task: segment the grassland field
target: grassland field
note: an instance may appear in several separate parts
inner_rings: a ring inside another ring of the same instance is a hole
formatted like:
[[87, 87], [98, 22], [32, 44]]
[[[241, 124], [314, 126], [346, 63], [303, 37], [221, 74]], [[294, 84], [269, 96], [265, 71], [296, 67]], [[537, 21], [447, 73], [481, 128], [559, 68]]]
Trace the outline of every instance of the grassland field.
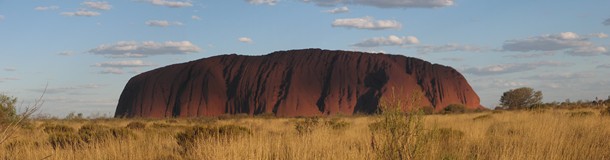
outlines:
[[[33, 160], [38, 159], [71, 160], [143, 159], [147, 160], [236, 159], [270, 160], [279, 159], [389, 159], [383, 145], [402, 139], [389, 140], [375, 137], [388, 133], [375, 128], [384, 118], [383, 114], [375, 116], [334, 116], [314, 118], [289, 118], [230, 116], [207, 118], [149, 119], [33, 120], [18, 130], [15, 136], [0, 146], [0, 159], [13, 160]], [[416, 151], [405, 159], [469, 159], [502, 160], [548, 159], [559, 160], [565, 159], [594, 160], [610, 159], [610, 116], [604, 115], [597, 109], [579, 109], [573, 110], [547, 109], [532, 111], [488, 111], [477, 113], [434, 115], [421, 115], [421, 128], [416, 132], [409, 132], [418, 143]], [[399, 145], [399, 149], [409, 150], [412, 145]]]

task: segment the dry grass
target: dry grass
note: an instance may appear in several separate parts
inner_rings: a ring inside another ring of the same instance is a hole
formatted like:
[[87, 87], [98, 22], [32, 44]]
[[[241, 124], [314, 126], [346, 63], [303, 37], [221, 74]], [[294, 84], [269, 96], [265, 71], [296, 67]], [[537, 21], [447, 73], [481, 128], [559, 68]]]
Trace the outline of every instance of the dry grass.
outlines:
[[[34, 128], [17, 130], [17, 137], [11, 139], [0, 146], [0, 159], [20, 160], [41, 159], [73, 160], [88, 159], [156, 159], [161, 160], [184, 159], [352, 159], [379, 159], [378, 155], [370, 144], [374, 130], [369, 129], [370, 124], [380, 120], [380, 117], [344, 117], [318, 118], [316, 124], [307, 124], [307, 132], [299, 132], [296, 128], [308, 120], [293, 118], [242, 118], [214, 119], [133, 120], [125, 119], [117, 119], [98, 121], [43, 120], [34, 121]], [[490, 112], [468, 114], [430, 115], [423, 117], [424, 130], [421, 136], [423, 149], [417, 159], [596, 159], [610, 159], [610, 116], [601, 115], [598, 110], [585, 110], [572, 111], [562, 110]], [[220, 127], [229, 125], [242, 127], [248, 130], [248, 134], [240, 134], [236, 136], [222, 136], [221, 131], [208, 138], [195, 138], [192, 147], [185, 151], [177, 142], [176, 135], [184, 133], [195, 126], [206, 127]], [[109, 130], [133, 133], [132, 138], [118, 138], [114, 133], [101, 139], [105, 139], [94, 143], [81, 142], [78, 132], [84, 126], [93, 125]], [[49, 142], [52, 134], [71, 134], [73, 139], [78, 142], [78, 146], [70, 147], [53, 147]], [[146, 127], [139, 127], [131, 129], [125, 126], [135, 121], [144, 123]], [[340, 128], [332, 124], [342, 124]], [[60, 125], [52, 129], [44, 129]]]

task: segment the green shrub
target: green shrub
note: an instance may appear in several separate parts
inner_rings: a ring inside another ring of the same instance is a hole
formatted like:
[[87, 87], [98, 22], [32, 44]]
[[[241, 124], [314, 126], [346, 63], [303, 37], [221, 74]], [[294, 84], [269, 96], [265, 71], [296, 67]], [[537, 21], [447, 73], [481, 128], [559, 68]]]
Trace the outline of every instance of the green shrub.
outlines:
[[297, 121], [295, 124], [295, 130], [296, 130], [298, 134], [307, 134], [312, 132], [317, 128], [319, 123], [319, 119], [316, 117], [312, 117], [314, 118], [305, 118], [305, 119], [301, 121]]
[[53, 133], [49, 135], [48, 140], [49, 144], [55, 149], [72, 148], [77, 148], [82, 146], [83, 142], [80, 136], [73, 133]]
[[15, 105], [17, 101], [17, 99], [13, 97], [8, 96], [3, 94], [0, 94], [0, 124], [3, 123], [10, 123], [16, 121], [18, 118], [18, 114], [17, 116]]
[[466, 109], [466, 107], [462, 104], [451, 104], [449, 105], [443, 109], [443, 113], [447, 114], [454, 113], [465, 113]]
[[71, 127], [64, 125], [56, 124], [58, 125], [49, 125], [44, 127], [43, 131], [48, 134], [55, 133], [71, 133], [75, 132], [75, 129]]
[[142, 122], [134, 121], [135, 122], [131, 122], [127, 124], [126, 128], [130, 129], [139, 130], [145, 129], [146, 125], [146, 124]]

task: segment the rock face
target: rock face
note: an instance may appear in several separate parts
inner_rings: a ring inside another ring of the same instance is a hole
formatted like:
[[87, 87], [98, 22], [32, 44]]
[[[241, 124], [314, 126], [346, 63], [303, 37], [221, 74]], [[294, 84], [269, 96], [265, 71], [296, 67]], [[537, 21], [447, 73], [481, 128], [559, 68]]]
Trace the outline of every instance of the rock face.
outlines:
[[437, 112], [450, 104], [463, 104], [469, 109], [482, 109], [479, 98], [463, 76], [453, 68], [399, 55], [375, 54], [356, 52], [307, 49], [301, 50], [281, 51], [261, 56], [222, 55], [164, 67], [143, 73], [131, 78], [123, 90], [114, 117], [177, 117], [216, 116], [224, 114], [239, 114], [243, 113], [252, 115], [273, 113], [278, 116], [305, 116], [338, 114], [349, 115], [356, 113], [374, 113], [378, 109], [381, 99], [394, 95], [398, 97], [407, 97], [416, 91], [421, 91], [421, 106], [430, 106]]

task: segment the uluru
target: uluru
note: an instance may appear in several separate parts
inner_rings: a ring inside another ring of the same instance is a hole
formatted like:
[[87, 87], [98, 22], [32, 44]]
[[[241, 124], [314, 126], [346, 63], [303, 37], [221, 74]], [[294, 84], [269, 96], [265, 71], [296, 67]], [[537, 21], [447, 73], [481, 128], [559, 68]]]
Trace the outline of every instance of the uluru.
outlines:
[[[468, 109], [482, 109], [479, 97], [461, 74], [453, 68], [402, 55], [376, 54], [360, 52], [313, 49], [279, 51], [260, 56], [221, 55], [163, 67], [139, 74], [130, 79], [122, 92], [115, 113], [115, 117], [148, 117], [152, 118], [214, 116], [226, 114], [247, 114], [251, 115], [270, 114], [286, 117], [300, 116], [370, 114], [377, 111], [382, 98], [394, 93], [405, 98], [414, 91], [422, 91], [421, 105], [429, 107], [438, 112], [450, 104], [463, 104]], [[398, 88], [402, 92], [395, 92]]]

